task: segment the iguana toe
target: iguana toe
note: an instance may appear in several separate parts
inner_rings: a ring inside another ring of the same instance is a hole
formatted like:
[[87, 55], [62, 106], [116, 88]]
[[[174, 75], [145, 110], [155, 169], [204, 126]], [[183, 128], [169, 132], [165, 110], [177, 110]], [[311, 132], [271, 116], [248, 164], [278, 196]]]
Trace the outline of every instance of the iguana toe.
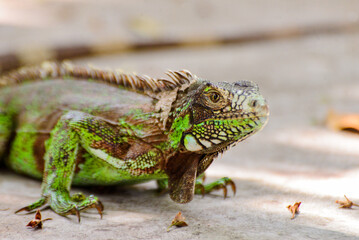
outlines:
[[37, 201], [32, 204], [22, 208], [16, 211], [15, 214], [16, 214], [23, 211], [27, 211], [29, 212], [34, 210], [46, 204], [47, 200], [45, 197], [40, 198], [38, 201]]
[[50, 205], [53, 210], [57, 213], [61, 215], [66, 215], [75, 214], [78, 218], [79, 223], [81, 219], [80, 214], [80, 212], [86, 209], [92, 208], [96, 208], [102, 220], [102, 213], [104, 208], [102, 203], [98, 200], [98, 198], [92, 195], [88, 197], [84, 197], [84, 195], [79, 195], [77, 194], [67, 200], [61, 199], [52, 200]]

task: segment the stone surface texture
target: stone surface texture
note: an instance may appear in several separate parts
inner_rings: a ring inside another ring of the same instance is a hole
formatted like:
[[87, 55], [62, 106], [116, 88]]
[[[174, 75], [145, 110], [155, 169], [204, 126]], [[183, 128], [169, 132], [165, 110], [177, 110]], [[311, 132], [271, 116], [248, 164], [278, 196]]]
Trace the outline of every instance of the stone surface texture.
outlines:
[[[14, 214], [15, 210], [36, 200], [40, 195], [40, 182], [18, 175], [5, 169], [0, 169], [0, 239], [242, 239], [359, 239], [359, 209], [339, 209], [335, 201], [345, 194], [353, 201], [359, 202], [359, 138], [356, 134], [333, 132], [325, 127], [324, 122], [330, 109], [342, 112], [359, 112], [359, 32], [350, 31], [240, 44], [184, 47], [111, 54], [77, 59], [75, 63], [84, 64], [89, 63], [97, 67], [116, 68], [159, 77], [168, 69], [187, 69], [199, 76], [215, 81], [234, 81], [247, 78], [258, 83], [263, 94], [267, 97], [271, 111], [269, 123], [262, 131], [219, 157], [207, 171], [207, 181], [226, 176], [231, 177], [237, 185], [237, 195], [224, 200], [220, 191], [203, 197], [197, 195], [191, 203], [184, 205], [173, 203], [167, 194], [158, 196], [154, 182], [134, 186], [100, 189], [72, 188], [74, 192], [81, 191], [87, 194], [95, 193], [106, 206], [102, 221], [93, 209], [83, 213], [81, 223], [77, 222], [76, 216], [62, 217], [48, 210], [42, 212], [43, 218], [54, 218], [44, 223], [44, 229], [36, 231], [25, 227], [34, 215]], [[280, 29], [326, 24], [352, 23], [358, 20], [359, 1], [275, 1], [203, 1], [143, 1], [61, 1], [49, 0], [9, 1], [1, 0], [0, 5], [0, 54], [49, 46], [69, 46], [78, 44], [144, 41], [154, 41], [160, 39], [186, 39], [215, 36], [228, 36]], [[186, 218], [189, 227], [166, 229], [179, 210]], [[300, 214], [292, 220], [286, 206], [301, 200]]]

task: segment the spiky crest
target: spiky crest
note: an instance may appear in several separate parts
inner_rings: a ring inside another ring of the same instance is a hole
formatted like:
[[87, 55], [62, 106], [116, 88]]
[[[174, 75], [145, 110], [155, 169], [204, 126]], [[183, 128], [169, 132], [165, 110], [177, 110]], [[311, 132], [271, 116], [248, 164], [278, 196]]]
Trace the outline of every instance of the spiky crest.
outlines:
[[86, 67], [78, 66], [74, 65], [67, 61], [59, 63], [55, 62], [44, 62], [41, 66], [29, 67], [24, 67], [10, 73], [1, 77], [0, 78], [0, 87], [14, 84], [18, 84], [25, 81], [33, 81], [48, 78], [69, 77], [73, 77], [77, 79], [91, 79], [100, 81], [112, 85], [121, 86], [128, 90], [134, 91], [143, 94], [156, 98], [156, 95], [160, 93], [183, 88], [184, 84], [186, 87], [198, 78], [187, 70], [173, 71], [169, 70], [166, 74], [169, 78], [168, 79], [162, 78], [155, 79], [145, 75], [129, 74], [119, 71], [103, 70], [88, 66]]

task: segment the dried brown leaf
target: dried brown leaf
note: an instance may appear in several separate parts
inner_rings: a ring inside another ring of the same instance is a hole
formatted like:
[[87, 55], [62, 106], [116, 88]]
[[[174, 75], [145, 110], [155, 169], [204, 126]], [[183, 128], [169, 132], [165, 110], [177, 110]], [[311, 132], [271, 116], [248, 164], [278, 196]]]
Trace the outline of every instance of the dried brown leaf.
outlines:
[[41, 220], [34, 219], [30, 221], [26, 226], [33, 228], [37, 228], [42, 229], [42, 227], [43, 225]]
[[40, 210], [37, 210], [35, 215], [35, 219], [38, 220], [42, 221], [41, 220], [41, 218], [42, 218]]
[[329, 128], [337, 131], [342, 130], [351, 130], [351, 131], [359, 133], [359, 114], [341, 114], [337, 113], [332, 110], [327, 114], [326, 124]]
[[172, 221], [171, 225], [167, 228], [167, 231], [169, 231], [169, 229], [173, 226], [180, 227], [184, 227], [189, 225], [185, 222], [185, 218], [184, 215], [183, 217], [181, 212], [178, 212], [177, 214]]
[[335, 202], [341, 205], [340, 208], [352, 208], [352, 206], [355, 206], [359, 207], [359, 205], [354, 203], [345, 196], [347, 195], [344, 195], [344, 196], [346, 200], [344, 201], [336, 200]]
[[42, 221], [42, 217], [40, 211], [41, 210], [37, 210], [35, 215], [35, 219], [32, 220], [25, 226], [30, 227], [34, 229], [36, 228], [37, 229], [42, 229], [43, 225], [43, 222], [48, 220], [52, 220], [52, 218], [43, 219]]
[[291, 220], [292, 219], [294, 219], [296, 214], [300, 213], [299, 212], [299, 207], [301, 204], [301, 202], [296, 202], [292, 205], [288, 205], [287, 207], [288, 209], [292, 214]]

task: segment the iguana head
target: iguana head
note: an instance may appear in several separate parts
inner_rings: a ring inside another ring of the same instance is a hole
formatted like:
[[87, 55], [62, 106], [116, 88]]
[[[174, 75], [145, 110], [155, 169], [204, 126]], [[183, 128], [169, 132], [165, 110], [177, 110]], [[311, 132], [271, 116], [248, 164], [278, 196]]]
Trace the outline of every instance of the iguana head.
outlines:
[[259, 92], [258, 86], [254, 83], [250, 81], [240, 81], [233, 83], [222, 82], [220, 83], [211, 83], [203, 80], [200, 85], [194, 86], [192, 93], [191, 102], [187, 110], [190, 121], [190, 128], [183, 132], [181, 141], [185, 149], [192, 152], [206, 153], [210, 153], [222, 151], [228, 147], [233, 145], [263, 128], [267, 121], [269, 113], [268, 105], [263, 97]]
[[166, 167], [166, 171], [169, 177], [169, 183], [170, 195], [173, 200], [180, 203], [185, 203], [192, 200], [195, 186], [195, 180], [197, 176], [203, 172], [217, 155], [218, 152], [222, 152], [228, 148], [243, 140], [252, 134], [260, 130], [266, 124], [269, 113], [268, 105], [263, 97], [259, 92], [257, 85], [250, 81], [240, 81], [233, 83], [213, 83], [201, 80], [196, 80], [178, 96], [174, 106], [177, 112], [176, 116], [172, 123], [169, 138], [172, 148], [177, 148], [181, 150], [167, 161]]

